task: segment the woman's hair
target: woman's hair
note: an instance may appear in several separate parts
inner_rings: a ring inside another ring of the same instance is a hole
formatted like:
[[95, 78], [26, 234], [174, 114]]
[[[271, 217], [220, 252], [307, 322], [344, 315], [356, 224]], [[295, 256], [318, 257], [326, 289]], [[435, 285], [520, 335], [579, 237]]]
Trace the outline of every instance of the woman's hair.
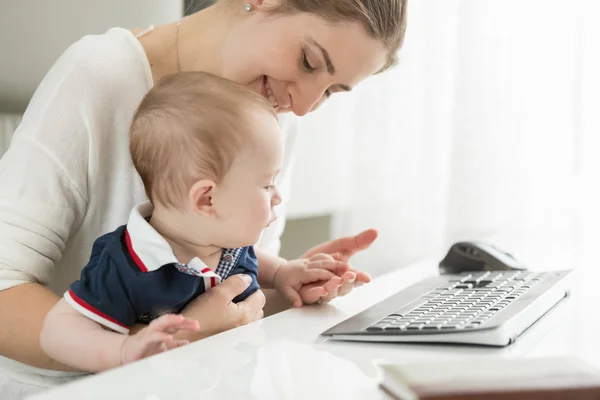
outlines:
[[178, 208], [192, 185], [199, 180], [206, 179], [221, 183], [236, 157], [242, 150], [247, 149], [252, 137], [247, 130], [251, 119], [256, 113], [265, 112], [277, 118], [272, 105], [262, 96], [234, 82], [204, 72], [185, 72], [164, 77], [144, 97], [134, 115], [130, 131], [130, 151], [133, 163], [143, 182], [147, 196], [152, 203]]
[[[397, 52], [402, 46], [406, 30], [407, 20], [407, 0], [280, 0], [281, 5], [269, 11], [274, 14], [310, 13], [330, 23], [336, 23], [349, 21], [360, 23], [369, 35], [383, 43], [388, 51], [388, 58], [386, 64], [379, 72], [383, 72], [397, 63]], [[226, 3], [242, 3], [244, 0], [220, 0]]]
[[271, 11], [278, 13], [285, 13], [289, 14], [303, 12], [312, 14], [321, 18], [330, 23], [335, 23], [349, 21], [361, 23], [369, 35], [383, 43], [388, 51], [388, 59], [385, 65], [379, 72], [383, 72], [397, 63], [397, 53], [402, 45], [405, 35], [407, 20], [407, 0], [281, 0], [281, 6]]

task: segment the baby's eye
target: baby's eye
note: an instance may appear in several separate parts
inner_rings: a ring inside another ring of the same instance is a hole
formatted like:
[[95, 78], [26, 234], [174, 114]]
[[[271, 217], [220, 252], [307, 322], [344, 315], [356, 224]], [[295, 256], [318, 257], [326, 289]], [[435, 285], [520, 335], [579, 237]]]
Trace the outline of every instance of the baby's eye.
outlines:
[[274, 185], [268, 185], [270, 186], [266, 186], [263, 188], [267, 191], [269, 191], [273, 189]]

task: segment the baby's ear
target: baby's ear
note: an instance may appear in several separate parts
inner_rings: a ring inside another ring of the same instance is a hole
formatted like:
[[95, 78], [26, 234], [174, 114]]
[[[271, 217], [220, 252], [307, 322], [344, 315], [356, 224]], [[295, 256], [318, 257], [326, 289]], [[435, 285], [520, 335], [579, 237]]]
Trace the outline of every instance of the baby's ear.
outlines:
[[216, 183], [210, 180], [199, 180], [190, 188], [189, 195], [190, 204], [193, 210], [201, 215], [210, 216], [214, 215], [214, 210], [213, 197], [215, 193]]

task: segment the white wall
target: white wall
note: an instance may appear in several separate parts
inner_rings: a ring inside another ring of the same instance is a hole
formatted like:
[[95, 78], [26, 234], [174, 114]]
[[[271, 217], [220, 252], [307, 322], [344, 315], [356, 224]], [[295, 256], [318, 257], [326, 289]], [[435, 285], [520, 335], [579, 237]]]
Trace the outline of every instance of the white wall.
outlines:
[[99, 1], [81, 0], [0, 0], [0, 112], [19, 112], [24, 110], [35, 88], [56, 59], [65, 48], [85, 34], [92, 33], [101, 33], [114, 26], [129, 28], [157, 25], [178, 19], [183, 13], [183, 1], [177, 0], [103, 0]]

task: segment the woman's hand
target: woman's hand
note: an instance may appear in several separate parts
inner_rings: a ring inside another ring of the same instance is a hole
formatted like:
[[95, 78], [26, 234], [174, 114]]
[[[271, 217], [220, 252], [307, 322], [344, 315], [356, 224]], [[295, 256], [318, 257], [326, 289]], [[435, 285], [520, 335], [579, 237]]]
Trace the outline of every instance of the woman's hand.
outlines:
[[185, 317], [199, 321], [199, 331], [192, 333], [186, 332], [175, 335], [175, 339], [194, 341], [240, 326], [250, 323], [263, 317], [263, 308], [265, 304], [265, 295], [259, 290], [240, 303], [232, 303], [233, 299], [244, 291], [251, 284], [251, 278], [246, 275], [233, 275], [205, 293], [199, 296], [187, 305], [182, 312]]
[[[322, 259], [324, 260], [331, 259], [348, 262], [351, 257], [358, 252], [369, 248], [376, 239], [378, 235], [377, 231], [373, 229], [369, 229], [354, 236], [345, 237], [329, 241], [312, 248], [305, 253], [301, 258]], [[372, 281], [369, 274], [351, 268], [325, 282], [318, 282], [305, 285], [301, 290], [301, 295], [313, 288], [318, 286], [323, 287], [322, 296], [313, 299], [309, 296], [312, 302], [327, 302], [336, 297], [345, 295], [351, 292], [353, 288]], [[306, 303], [310, 303], [310, 300], [302, 296]], [[316, 292], [312, 289], [311, 294]]]

